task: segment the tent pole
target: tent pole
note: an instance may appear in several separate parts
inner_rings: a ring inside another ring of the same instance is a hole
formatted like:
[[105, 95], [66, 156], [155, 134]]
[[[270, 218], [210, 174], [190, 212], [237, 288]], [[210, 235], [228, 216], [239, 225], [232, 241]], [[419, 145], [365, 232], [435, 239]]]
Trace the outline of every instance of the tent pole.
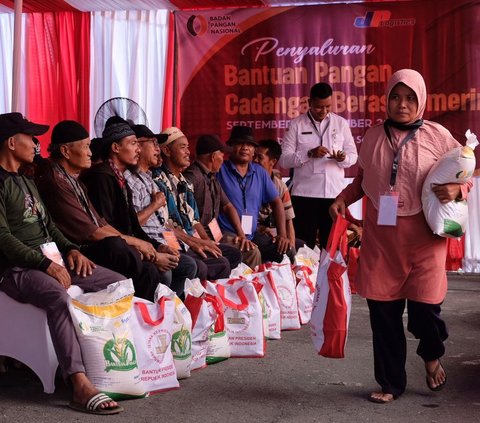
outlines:
[[12, 94], [12, 107], [11, 111], [15, 112], [18, 111], [20, 104], [20, 90], [21, 68], [21, 59], [22, 37], [22, 12], [23, 0], [14, 0], [14, 29], [13, 52], [13, 62], [12, 77], [13, 81]]

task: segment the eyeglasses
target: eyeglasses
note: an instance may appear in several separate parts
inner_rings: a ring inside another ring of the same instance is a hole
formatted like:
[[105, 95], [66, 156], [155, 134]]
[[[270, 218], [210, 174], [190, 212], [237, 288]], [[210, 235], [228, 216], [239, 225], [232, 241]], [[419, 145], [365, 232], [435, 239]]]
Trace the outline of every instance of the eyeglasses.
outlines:
[[142, 140], [138, 139], [138, 142], [141, 143], [152, 142], [154, 147], [157, 148], [161, 147], [160, 146], [160, 145], [156, 139], [155, 140], [153, 139], [144, 139]]

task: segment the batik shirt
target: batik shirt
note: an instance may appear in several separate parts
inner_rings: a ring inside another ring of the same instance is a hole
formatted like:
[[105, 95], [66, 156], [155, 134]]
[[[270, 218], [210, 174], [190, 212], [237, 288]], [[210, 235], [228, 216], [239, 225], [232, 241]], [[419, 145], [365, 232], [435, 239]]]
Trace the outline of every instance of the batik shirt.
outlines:
[[200, 222], [199, 211], [193, 193], [193, 187], [181, 173], [178, 178], [164, 165], [153, 170], [152, 173], [153, 179], [159, 188], [165, 195], [167, 200], [168, 216], [168, 226], [175, 228], [183, 229], [188, 235], [194, 235], [194, 226]]

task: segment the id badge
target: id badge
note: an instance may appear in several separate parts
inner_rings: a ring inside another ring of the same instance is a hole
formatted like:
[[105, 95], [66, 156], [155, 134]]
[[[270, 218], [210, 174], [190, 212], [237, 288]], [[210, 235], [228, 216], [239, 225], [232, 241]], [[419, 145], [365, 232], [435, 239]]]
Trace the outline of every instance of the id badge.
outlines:
[[181, 247], [175, 234], [173, 231], [165, 231], [161, 233], [161, 234], [167, 243], [168, 246], [174, 250], [181, 250]]
[[399, 199], [399, 193], [392, 191], [384, 194], [380, 196], [380, 201], [378, 213], [377, 224], [383, 226], [397, 226], [397, 215]]
[[40, 246], [41, 251], [44, 256], [48, 258], [53, 262], [62, 266], [65, 267], [65, 265], [61, 254], [55, 242], [48, 242], [41, 245]]
[[253, 230], [253, 216], [246, 213], [243, 213], [241, 217], [241, 223], [242, 229], [245, 235], [251, 235]]
[[223, 235], [219, 226], [218, 222], [216, 218], [213, 218], [211, 222], [208, 224], [208, 228], [209, 228], [211, 233], [213, 237], [216, 242], [219, 242], [223, 236]]

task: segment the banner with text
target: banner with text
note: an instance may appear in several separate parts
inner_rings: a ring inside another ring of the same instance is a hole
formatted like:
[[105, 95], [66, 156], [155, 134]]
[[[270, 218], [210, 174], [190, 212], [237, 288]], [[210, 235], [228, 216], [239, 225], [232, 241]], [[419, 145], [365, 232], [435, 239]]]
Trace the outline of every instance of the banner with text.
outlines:
[[201, 133], [216, 133], [226, 140], [233, 125], [252, 125], [257, 139], [268, 138], [281, 139], [291, 119], [308, 110], [307, 101], [311, 85], [322, 81], [330, 83], [333, 89], [333, 110], [349, 120], [353, 135], [359, 146], [366, 128], [382, 121], [385, 116], [385, 85], [392, 73], [401, 68], [414, 68], [424, 76], [429, 94], [425, 118], [436, 121], [447, 127], [460, 142], [465, 142], [464, 133], [469, 128], [480, 136], [480, 56], [476, 51], [480, 42], [480, 1], [462, 0], [426, 0], [356, 4], [344, 4], [256, 9], [233, 9], [198, 12], [175, 12], [177, 59], [177, 108], [180, 117], [177, 121], [193, 145]]

